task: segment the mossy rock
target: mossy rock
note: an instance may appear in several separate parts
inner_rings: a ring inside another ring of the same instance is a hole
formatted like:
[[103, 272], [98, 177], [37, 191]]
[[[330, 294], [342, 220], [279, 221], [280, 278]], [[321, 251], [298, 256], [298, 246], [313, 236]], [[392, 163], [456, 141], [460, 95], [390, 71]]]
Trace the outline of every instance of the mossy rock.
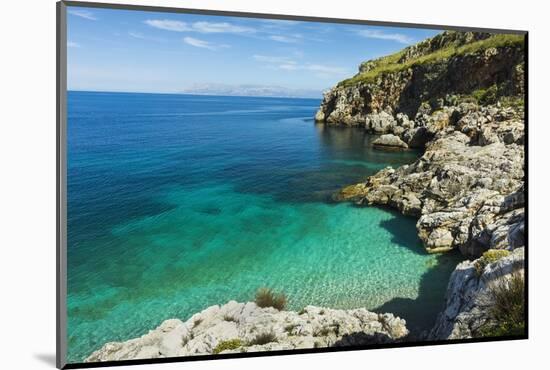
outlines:
[[218, 354], [224, 351], [229, 350], [233, 350], [243, 346], [243, 342], [240, 339], [236, 338], [230, 340], [222, 341], [214, 348], [213, 352], [214, 354]]
[[475, 261], [474, 266], [476, 270], [478, 276], [481, 276], [486, 266], [499, 260], [510, 255], [510, 251], [501, 249], [490, 249], [483, 253], [482, 257]]
[[333, 201], [351, 201], [355, 200], [360, 197], [366, 195], [366, 186], [362, 183], [356, 184], [347, 186], [343, 188], [332, 196]]

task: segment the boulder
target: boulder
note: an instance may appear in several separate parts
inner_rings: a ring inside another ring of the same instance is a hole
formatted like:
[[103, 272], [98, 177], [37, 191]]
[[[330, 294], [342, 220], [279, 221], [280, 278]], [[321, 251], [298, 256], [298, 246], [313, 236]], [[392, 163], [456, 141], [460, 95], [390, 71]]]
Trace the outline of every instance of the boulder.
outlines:
[[391, 147], [396, 148], [407, 149], [408, 145], [397, 136], [392, 134], [384, 134], [386, 135], [382, 135], [378, 138], [373, 141], [373, 146], [384, 147]]
[[397, 122], [392, 115], [384, 111], [378, 113], [372, 113], [367, 115], [365, 122], [365, 127], [367, 131], [377, 134], [383, 134], [391, 132], [397, 126]]

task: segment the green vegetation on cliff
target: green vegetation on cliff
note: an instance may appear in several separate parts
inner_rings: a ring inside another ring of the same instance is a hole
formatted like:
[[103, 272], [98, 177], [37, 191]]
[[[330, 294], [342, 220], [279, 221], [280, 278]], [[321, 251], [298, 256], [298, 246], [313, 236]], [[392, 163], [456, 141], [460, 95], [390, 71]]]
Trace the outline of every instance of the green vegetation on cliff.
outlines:
[[489, 292], [489, 296], [488, 311], [489, 321], [479, 329], [475, 336], [480, 337], [492, 337], [521, 335], [525, 334], [525, 281], [522, 273], [515, 272], [509, 278], [499, 282], [490, 287]]
[[213, 354], [218, 354], [224, 351], [229, 350], [234, 350], [238, 348], [243, 346], [243, 342], [240, 339], [236, 338], [231, 340], [221, 341], [213, 350]]
[[510, 251], [507, 250], [489, 249], [475, 262], [474, 266], [479, 277], [482, 273], [487, 265], [495, 262], [502, 258], [506, 257], [510, 255]]
[[408, 59], [404, 58], [407, 48], [395, 53], [366, 63], [371, 63], [371, 68], [359, 73], [353, 77], [340, 82], [337, 86], [346, 87], [361, 83], [367, 83], [374, 82], [376, 78], [384, 74], [403, 71], [414, 66], [435, 63], [446, 60], [452, 57], [473, 53], [491, 48], [501, 48], [511, 46], [523, 48], [524, 44], [524, 36], [512, 34], [497, 34], [485, 39], [457, 46], [458, 45], [452, 45], [437, 49], [432, 52]]

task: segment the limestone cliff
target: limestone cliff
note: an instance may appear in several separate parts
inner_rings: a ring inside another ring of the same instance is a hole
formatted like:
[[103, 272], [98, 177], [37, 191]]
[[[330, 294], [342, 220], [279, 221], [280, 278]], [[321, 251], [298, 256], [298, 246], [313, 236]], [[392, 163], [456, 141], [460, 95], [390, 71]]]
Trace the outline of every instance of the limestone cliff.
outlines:
[[[408, 147], [425, 149], [423, 155], [412, 164], [380, 171], [363, 182], [346, 187], [333, 196], [335, 200], [349, 200], [361, 205], [386, 205], [418, 218], [417, 226], [418, 234], [428, 252], [443, 252], [458, 248], [467, 258], [476, 259], [458, 264], [449, 282], [445, 307], [430, 335], [430, 339], [458, 339], [478, 336], [490, 320], [490, 304], [484, 304], [493, 286], [505, 281], [512, 272], [523, 275], [523, 254], [525, 242], [524, 150], [525, 138], [523, 97], [524, 91], [524, 37], [519, 35], [493, 35], [485, 33], [446, 32], [390, 56], [363, 63], [357, 75], [340, 83], [325, 94], [315, 120], [328, 125], [345, 125], [358, 126], [373, 134], [384, 134], [374, 142], [377, 148], [392, 146], [405, 151]], [[511, 253], [510, 257], [492, 263], [483, 271], [475, 271], [489, 253]]]
[[324, 98], [320, 108], [315, 117], [317, 121], [335, 125], [364, 126], [367, 114], [385, 111], [391, 114], [399, 112], [413, 117], [427, 105], [434, 109], [440, 108], [443, 104], [450, 105], [449, 99], [455, 100], [466, 97], [482, 98], [489, 101], [498, 96], [517, 96], [523, 94], [524, 85], [523, 76], [524, 64], [523, 35], [494, 35], [487, 33], [463, 32], [445, 32], [394, 54], [360, 64], [358, 75], [343, 81], [324, 94]]

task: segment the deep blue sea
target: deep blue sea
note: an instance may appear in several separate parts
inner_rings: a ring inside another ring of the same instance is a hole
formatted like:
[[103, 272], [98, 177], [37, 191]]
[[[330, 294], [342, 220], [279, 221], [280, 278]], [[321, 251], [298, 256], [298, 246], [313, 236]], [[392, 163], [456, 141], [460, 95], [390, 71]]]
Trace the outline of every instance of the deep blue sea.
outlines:
[[386, 166], [397, 166], [415, 161], [418, 151], [392, 152], [372, 150], [371, 137], [358, 129], [325, 127], [312, 121], [321, 100], [307, 99], [234, 97], [159, 94], [68, 92], [68, 325], [69, 361], [78, 362], [108, 341], [124, 340], [142, 335], [168, 318], [186, 319], [209, 305], [252, 300], [258, 287], [267, 286], [287, 294], [290, 309], [298, 310], [309, 304], [338, 308], [366, 307], [371, 310], [396, 313], [407, 320], [409, 328], [418, 331], [429, 328], [442, 305], [447, 280], [459, 257], [453, 254], [427, 255], [416, 235], [415, 220], [378, 207], [359, 208], [348, 203], [332, 204], [329, 196], [343, 186], [360, 181]]

